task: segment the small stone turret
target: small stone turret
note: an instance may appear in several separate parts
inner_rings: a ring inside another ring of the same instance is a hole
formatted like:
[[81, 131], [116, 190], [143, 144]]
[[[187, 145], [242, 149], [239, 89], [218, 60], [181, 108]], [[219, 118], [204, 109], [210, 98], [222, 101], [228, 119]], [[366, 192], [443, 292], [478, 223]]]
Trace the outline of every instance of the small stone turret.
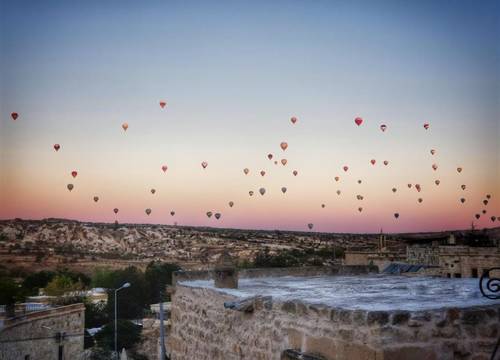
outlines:
[[238, 288], [238, 273], [235, 265], [232, 258], [227, 250], [224, 250], [214, 270], [214, 277], [215, 287], [220, 288], [231, 288], [235, 289]]

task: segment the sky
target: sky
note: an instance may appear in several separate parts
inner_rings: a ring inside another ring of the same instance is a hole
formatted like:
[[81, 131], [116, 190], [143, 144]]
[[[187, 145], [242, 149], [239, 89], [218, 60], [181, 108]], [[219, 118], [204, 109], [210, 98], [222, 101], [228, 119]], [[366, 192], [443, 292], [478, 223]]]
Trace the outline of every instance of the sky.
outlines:
[[[314, 224], [313, 231], [338, 232], [412, 232], [469, 228], [473, 220], [478, 227], [500, 226], [489, 217], [500, 216], [500, 7], [498, 1], [217, 1], [148, 1], [0, 1], [0, 219], [57, 217], [91, 221], [173, 224], [243, 228], [307, 230], [307, 224]], [[222, 213], [219, 220], [205, 216], [207, 211]], [[363, 117], [362, 126], [354, 124], [355, 117]], [[407, 186], [421, 184], [421, 193]], [[279, 146], [284, 140], [289, 145], [285, 152]], [[492, 195], [487, 206], [483, 204], [486, 194]], [[125, 121], [130, 126], [126, 132], [120, 127]], [[168, 103], [163, 110], [159, 105], [160, 99]], [[20, 115], [15, 121], [10, 117], [13, 111]], [[52, 148], [56, 142], [62, 147], [57, 152]], [[299, 119], [295, 125], [290, 122], [292, 115]], [[267, 189], [263, 197], [258, 189]], [[380, 124], [388, 125], [383, 133]]]

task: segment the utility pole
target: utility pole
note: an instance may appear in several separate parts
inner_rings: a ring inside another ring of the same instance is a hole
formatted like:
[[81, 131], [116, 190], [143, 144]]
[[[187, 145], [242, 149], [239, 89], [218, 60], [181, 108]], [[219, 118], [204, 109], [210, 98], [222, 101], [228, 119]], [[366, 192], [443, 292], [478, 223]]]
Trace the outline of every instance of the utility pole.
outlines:
[[160, 290], [160, 301], [159, 305], [160, 315], [160, 344], [161, 350], [160, 360], [164, 360], [166, 359], [165, 355], [165, 349], [164, 328], [164, 312], [163, 303], [164, 299], [163, 298], [164, 292]]

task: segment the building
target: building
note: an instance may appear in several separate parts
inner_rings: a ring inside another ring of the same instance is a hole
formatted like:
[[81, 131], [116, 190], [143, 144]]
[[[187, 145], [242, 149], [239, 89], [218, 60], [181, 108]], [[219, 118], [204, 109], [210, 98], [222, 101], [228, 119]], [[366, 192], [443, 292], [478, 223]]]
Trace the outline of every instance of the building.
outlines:
[[[282, 360], [300, 359], [321, 360], [381, 359], [388, 360], [417, 359], [488, 359], [494, 349], [500, 329], [500, 304], [471, 294], [479, 291], [475, 285], [464, 279], [437, 278], [426, 281], [412, 277], [387, 276], [386, 281], [377, 281], [378, 275], [368, 275], [368, 267], [354, 266], [350, 267], [256, 269], [240, 271], [238, 284], [242, 291], [233, 288], [223, 289], [214, 285], [214, 274], [209, 272], [177, 273], [174, 280], [175, 286], [172, 296], [171, 330], [167, 339], [167, 352], [172, 360], [235, 360], [239, 359]], [[460, 285], [455, 293], [450, 295], [448, 287], [442, 285], [450, 282]], [[429, 291], [436, 295], [424, 305], [418, 296], [426, 297]], [[410, 298], [406, 292], [414, 292]]]
[[4, 320], [0, 324], [0, 360], [78, 360], [82, 355], [84, 347], [84, 328], [85, 308], [83, 304], [74, 304], [49, 309], [31, 312]]

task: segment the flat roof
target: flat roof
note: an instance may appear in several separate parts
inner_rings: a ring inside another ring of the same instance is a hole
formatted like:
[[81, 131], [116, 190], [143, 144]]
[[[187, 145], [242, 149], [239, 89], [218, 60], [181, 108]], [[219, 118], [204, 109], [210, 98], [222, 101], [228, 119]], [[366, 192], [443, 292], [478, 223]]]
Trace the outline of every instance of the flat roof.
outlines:
[[294, 276], [272, 277], [246, 278], [239, 279], [239, 289], [227, 289], [215, 288], [213, 280], [191, 280], [178, 282], [184, 286], [214, 289], [219, 292], [236, 296], [241, 298], [259, 295], [266, 296], [271, 296], [276, 300], [286, 301], [297, 300], [311, 304], [321, 304], [336, 308], [370, 310], [407, 310], [412, 311], [436, 309], [450, 307], [466, 307], [490, 305], [500, 305], [500, 301], [494, 301], [483, 297], [479, 290], [479, 279], [467, 278], [412, 277], [392, 275], [377, 275], [351, 276]]

